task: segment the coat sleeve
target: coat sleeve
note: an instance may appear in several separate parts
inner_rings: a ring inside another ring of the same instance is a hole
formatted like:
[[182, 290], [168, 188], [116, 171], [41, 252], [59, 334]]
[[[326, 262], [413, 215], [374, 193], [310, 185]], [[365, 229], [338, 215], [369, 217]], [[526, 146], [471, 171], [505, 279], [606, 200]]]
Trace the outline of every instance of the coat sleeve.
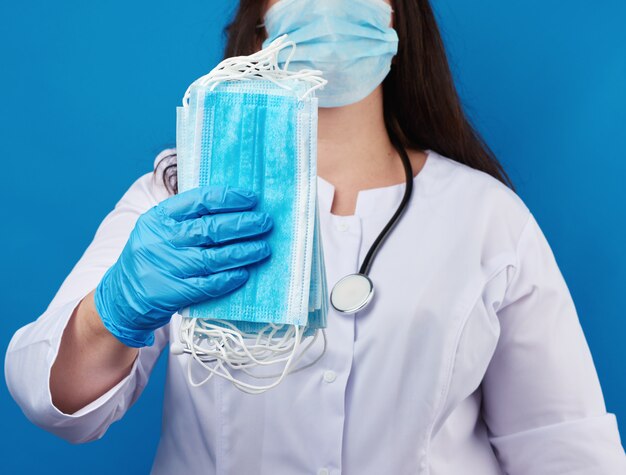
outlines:
[[549, 245], [533, 215], [529, 214], [517, 244], [516, 265], [508, 269], [509, 277], [504, 297], [496, 311], [500, 326], [499, 340], [483, 381], [483, 416], [488, 428], [490, 441], [505, 473], [512, 475], [559, 475], [567, 473], [582, 475], [609, 475], [626, 474], [626, 459], [621, 443], [615, 415], [607, 412], [597, 373], [572, 298]]
[[72, 414], [65, 414], [53, 405], [49, 387], [50, 371], [57, 355], [62, 335], [70, 316], [82, 298], [95, 288], [106, 271], [118, 258], [139, 215], [168, 196], [164, 189], [158, 189], [150, 172], [134, 183], [100, 225], [92, 242], [64, 282], [47, 309], [37, 320], [19, 329], [10, 341], [5, 360], [5, 377], [10, 393], [28, 418], [38, 426], [74, 443], [80, 443], [100, 438], [114, 421], [119, 420], [139, 396], [147, 382], [150, 373], [168, 339], [168, 330], [165, 326], [157, 331], [154, 345], [140, 349], [139, 354], [128, 376], [99, 398]]

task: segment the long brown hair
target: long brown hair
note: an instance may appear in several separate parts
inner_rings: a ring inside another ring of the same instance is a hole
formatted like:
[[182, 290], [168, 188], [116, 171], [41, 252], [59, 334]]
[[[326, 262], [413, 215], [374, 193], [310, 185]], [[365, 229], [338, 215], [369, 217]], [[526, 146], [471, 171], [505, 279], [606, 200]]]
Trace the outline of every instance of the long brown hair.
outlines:
[[[514, 190], [514, 186], [498, 160], [465, 115], [453, 81], [444, 46], [429, 0], [393, 0], [394, 12], [394, 26], [399, 38], [398, 51], [390, 72], [383, 83], [383, 98], [385, 123], [389, 135], [399, 141], [404, 147], [423, 150], [430, 149], [444, 156], [489, 174]], [[261, 0], [241, 0], [233, 20], [224, 28], [227, 40], [224, 57], [253, 54], [266, 37], [265, 29], [259, 26], [263, 21], [266, 1]], [[176, 157], [174, 152], [164, 157], [155, 171], [160, 170], [163, 180], [171, 193], [177, 193], [176, 166]]]

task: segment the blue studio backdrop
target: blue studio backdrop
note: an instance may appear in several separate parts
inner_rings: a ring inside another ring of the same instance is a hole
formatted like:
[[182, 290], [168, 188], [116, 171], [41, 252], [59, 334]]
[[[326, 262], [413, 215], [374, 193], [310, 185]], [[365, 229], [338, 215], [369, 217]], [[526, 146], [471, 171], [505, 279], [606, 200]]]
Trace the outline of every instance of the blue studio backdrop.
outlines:
[[[235, 1], [63, 1], [26, 0], [0, 3], [0, 54], [1, 66], [0, 144], [3, 157], [0, 189], [2, 294], [4, 309], [0, 324], [0, 344], [3, 354], [15, 330], [39, 317], [92, 238], [99, 223], [136, 178], [150, 170], [156, 153], [175, 142], [175, 110], [189, 82], [211, 69], [220, 58], [224, 42], [222, 31], [235, 6]], [[600, 378], [608, 410], [617, 414], [622, 434], [626, 434], [625, 318], [621, 298], [626, 287], [626, 151], [626, 3], [620, 0], [597, 2], [513, 2], [432, 0], [446, 44], [457, 87], [470, 117], [504, 165], [548, 238], [574, 299]], [[0, 473], [99, 473], [148, 473], [159, 438], [165, 365], [162, 357], [143, 395], [127, 415], [96, 442], [74, 447], [29, 423], [9, 395], [5, 384], [1, 384]]]

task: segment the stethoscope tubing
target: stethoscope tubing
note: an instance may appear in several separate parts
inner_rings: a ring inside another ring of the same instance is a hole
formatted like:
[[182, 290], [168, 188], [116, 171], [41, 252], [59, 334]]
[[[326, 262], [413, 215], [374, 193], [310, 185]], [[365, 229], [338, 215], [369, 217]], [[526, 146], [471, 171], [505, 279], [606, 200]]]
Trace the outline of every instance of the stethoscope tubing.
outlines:
[[379, 234], [369, 249], [359, 270], [359, 273], [368, 276], [373, 259], [384, 241], [390, 233], [397, 223], [399, 219], [404, 212], [412, 194], [413, 188], [413, 172], [411, 163], [405, 148], [392, 136], [392, 142], [399, 154], [405, 170], [406, 185], [403, 197], [395, 213]]
[[392, 142], [399, 154], [405, 170], [406, 184], [403, 197], [396, 211], [371, 245], [358, 273], [345, 276], [334, 285], [330, 297], [331, 305], [341, 314], [353, 314], [365, 308], [373, 298], [375, 288], [373, 282], [368, 275], [374, 258], [382, 244], [396, 224], [404, 212], [411, 197], [413, 189], [413, 170], [406, 149], [394, 135], [390, 133]]

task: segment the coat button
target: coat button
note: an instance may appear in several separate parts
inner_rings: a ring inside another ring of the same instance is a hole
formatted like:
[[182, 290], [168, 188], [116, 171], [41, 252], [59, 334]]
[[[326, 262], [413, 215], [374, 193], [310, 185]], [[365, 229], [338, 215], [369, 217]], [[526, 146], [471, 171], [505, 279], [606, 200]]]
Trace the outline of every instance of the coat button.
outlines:
[[349, 228], [349, 225], [346, 223], [342, 222], [337, 224], [337, 229], [342, 232], [346, 232]]
[[329, 475], [329, 470], [326, 468], [320, 468], [317, 473], [319, 475]]
[[331, 370], [328, 370], [323, 373], [323, 378], [325, 382], [330, 383], [334, 382], [336, 379], [336, 374], [335, 372]]

